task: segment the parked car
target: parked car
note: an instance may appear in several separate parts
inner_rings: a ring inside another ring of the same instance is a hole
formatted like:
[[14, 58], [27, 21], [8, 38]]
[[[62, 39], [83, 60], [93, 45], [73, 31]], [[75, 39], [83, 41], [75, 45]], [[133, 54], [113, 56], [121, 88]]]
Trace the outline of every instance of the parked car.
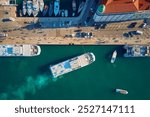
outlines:
[[136, 26], [137, 22], [134, 22], [129, 25], [128, 24], [128, 28], [134, 28]]

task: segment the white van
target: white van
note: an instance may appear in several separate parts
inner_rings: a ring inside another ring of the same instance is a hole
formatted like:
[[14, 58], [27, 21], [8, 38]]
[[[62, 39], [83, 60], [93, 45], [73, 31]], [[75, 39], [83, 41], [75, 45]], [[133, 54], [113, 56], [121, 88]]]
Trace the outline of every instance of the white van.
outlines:
[[143, 34], [143, 32], [138, 30], [137, 29], [136, 34], [141, 35]]

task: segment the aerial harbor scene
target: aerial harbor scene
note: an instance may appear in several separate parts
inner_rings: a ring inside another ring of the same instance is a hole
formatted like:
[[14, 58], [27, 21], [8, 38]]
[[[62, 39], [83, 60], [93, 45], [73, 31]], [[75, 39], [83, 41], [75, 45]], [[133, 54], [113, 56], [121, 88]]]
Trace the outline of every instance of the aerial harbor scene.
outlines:
[[103, 100], [150, 100], [150, 87], [149, 83], [150, 71], [149, 73], [150, 65], [150, 0], [1, 0], [0, 3], [0, 71], [0, 77], [1, 81], [0, 86], [0, 100], [45, 100]]

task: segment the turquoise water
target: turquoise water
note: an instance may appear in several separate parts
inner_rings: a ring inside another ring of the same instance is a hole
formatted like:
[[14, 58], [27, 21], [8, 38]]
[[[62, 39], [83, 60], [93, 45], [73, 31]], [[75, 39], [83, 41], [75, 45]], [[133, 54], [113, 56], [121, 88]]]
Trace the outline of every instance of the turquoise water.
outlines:
[[[114, 99], [112, 100], [121, 99], [150, 99], [150, 84], [149, 86], [150, 80], [150, 58], [122, 58], [123, 51], [122, 50], [122, 46], [41, 46], [42, 51], [41, 55], [36, 57], [22, 58], [21, 57], [17, 58], [0, 58], [0, 91], [0, 99], [61, 99], [97, 99], [101, 100], [106, 99]], [[80, 69], [76, 71], [71, 72], [62, 76], [56, 80], [52, 79], [48, 68], [50, 64], [52, 65], [59, 62], [84, 53], [85, 52], [93, 52], [96, 57], [96, 61], [90, 65], [86, 67]], [[114, 64], [110, 63], [111, 54], [117, 48], [119, 56]], [[127, 95], [122, 95], [114, 92], [114, 88], [120, 88], [128, 90], [129, 94]]]

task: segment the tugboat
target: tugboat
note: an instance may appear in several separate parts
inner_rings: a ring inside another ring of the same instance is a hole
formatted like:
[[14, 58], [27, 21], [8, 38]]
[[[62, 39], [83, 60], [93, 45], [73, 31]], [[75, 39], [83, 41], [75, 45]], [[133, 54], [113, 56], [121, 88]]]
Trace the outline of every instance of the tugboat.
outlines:
[[51, 65], [53, 66], [50, 65], [50, 71], [51, 71], [53, 78], [56, 78], [62, 75], [73, 71], [79, 69], [88, 65], [89, 65], [95, 61], [95, 55], [92, 53], [88, 52], [88, 53], [83, 54], [79, 56], [72, 58], [62, 62], [55, 65]]
[[117, 55], [117, 51], [115, 50], [112, 55], [111, 62], [112, 63], [114, 63], [116, 59]]
[[128, 94], [128, 91], [126, 90], [120, 89], [116, 89], [116, 92], [122, 94], [126, 94], [124, 95]]
[[73, 11], [76, 11], [76, 1], [74, 0], [72, 2], [72, 7]]

